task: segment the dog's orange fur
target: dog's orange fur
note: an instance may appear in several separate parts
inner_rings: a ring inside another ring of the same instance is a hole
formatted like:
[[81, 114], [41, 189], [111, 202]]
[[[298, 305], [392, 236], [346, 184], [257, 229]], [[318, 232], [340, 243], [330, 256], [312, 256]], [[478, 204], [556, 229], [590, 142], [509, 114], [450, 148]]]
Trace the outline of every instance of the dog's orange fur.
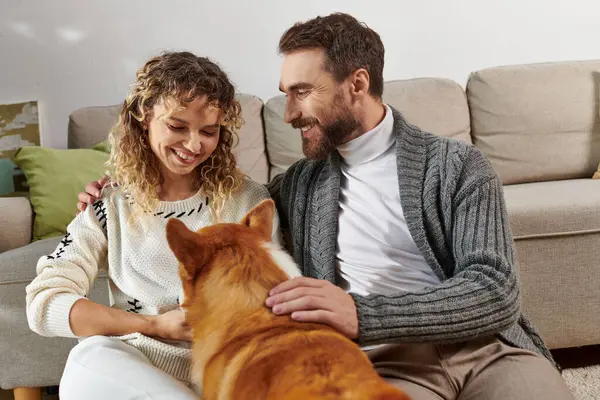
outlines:
[[181, 305], [187, 311], [186, 318], [193, 330], [194, 337], [192, 351], [193, 364], [191, 380], [203, 387], [203, 397], [208, 400], [281, 399], [299, 400], [318, 399], [353, 399], [404, 400], [409, 398], [377, 375], [369, 360], [356, 344], [326, 325], [296, 322], [288, 316], [276, 316], [265, 305], [269, 290], [289, 278], [272, 259], [263, 243], [270, 241], [274, 206], [272, 200], [265, 200], [251, 211], [239, 224], [216, 224], [193, 233], [178, 219], [171, 219], [167, 225], [167, 238], [170, 247], [180, 262], [180, 271], [184, 292], [184, 300]]

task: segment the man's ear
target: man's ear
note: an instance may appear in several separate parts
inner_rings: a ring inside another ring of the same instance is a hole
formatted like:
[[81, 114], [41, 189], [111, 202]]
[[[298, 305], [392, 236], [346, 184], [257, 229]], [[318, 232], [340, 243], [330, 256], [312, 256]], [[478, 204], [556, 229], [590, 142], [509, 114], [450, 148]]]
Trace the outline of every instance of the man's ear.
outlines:
[[172, 218], [167, 222], [166, 231], [167, 239], [169, 246], [181, 264], [182, 278], [190, 280], [194, 278], [198, 269], [202, 267], [208, 260], [209, 254], [207, 243], [203, 243], [199, 234], [190, 230], [182, 221], [176, 218]]
[[354, 96], [361, 95], [365, 95], [369, 94], [370, 84], [371, 86], [370, 76], [367, 70], [363, 68], [360, 68], [355, 71], [350, 76], [352, 87], [352, 95]]
[[264, 240], [270, 241], [272, 236], [273, 221], [275, 210], [275, 203], [270, 199], [264, 200], [247, 213], [240, 223], [254, 229]]

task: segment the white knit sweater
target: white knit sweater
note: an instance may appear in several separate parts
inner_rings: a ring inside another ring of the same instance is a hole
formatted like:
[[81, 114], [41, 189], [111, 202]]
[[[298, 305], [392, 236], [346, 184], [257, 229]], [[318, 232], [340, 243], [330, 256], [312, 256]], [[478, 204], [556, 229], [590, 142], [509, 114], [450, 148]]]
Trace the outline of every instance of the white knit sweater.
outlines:
[[[201, 191], [186, 200], [171, 202], [161, 202], [154, 214], [137, 218], [130, 224], [129, 217], [133, 211], [130, 199], [123, 195], [117, 187], [104, 190], [101, 198], [74, 219], [68, 227], [66, 235], [52, 254], [42, 257], [37, 264], [37, 277], [26, 287], [27, 316], [30, 329], [43, 336], [77, 337], [70, 328], [69, 317], [70, 309], [77, 300], [88, 296], [100, 269], [105, 269], [108, 275], [111, 306], [131, 312], [149, 315], [158, 315], [178, 307], [182, 288], [178, 272], [178, 262], [167, 243], [165, 226], [169, 218], [179, 218], [193, 231], [214, 223], [207, 205], [209, 200]], [[139, 349], [159, 368], [180, 380], [188, 381], [190, 358], [189, 343], [160, 341], [137, 333], [117, 337]], [[221, 214], [221, 222], [239, 222], [247, 212], [263, 200], [269, 197], [268, 191], [261, 185], [250, 180], [245, 180], [243, 186], [226, 204]], [[274, 221], [273, 242], [282, 244], [277, 214]]]

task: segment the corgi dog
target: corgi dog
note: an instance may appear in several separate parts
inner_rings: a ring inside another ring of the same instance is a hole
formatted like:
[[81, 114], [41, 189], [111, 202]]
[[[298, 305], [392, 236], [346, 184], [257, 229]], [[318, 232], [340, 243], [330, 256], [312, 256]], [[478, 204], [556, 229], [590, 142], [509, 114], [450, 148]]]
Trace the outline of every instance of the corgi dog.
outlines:
[[290, 316], [276, 316], [265, 304], [269, 291], [277, 285], [292, 277], [301, 275], [298, 267], [286, 252], [271, 242], [274, 202], [268, 198], [254, 208], [238, 223], [217, 224], [192, 232], [178, 219], [168, 220], [166, 231], [169, 246], [180, 263], [179, 268], [184, 297], [181, 306], [186, 312], [186, 321], [193, 331], [191, 381], [202, 387], [203, 398], [207, 400], [285, 400], [333, 399], [364, 400], [409, 400], [408, 396], [379, 376], [366, 355], [357, 344], [327, 325], [293, 321]]

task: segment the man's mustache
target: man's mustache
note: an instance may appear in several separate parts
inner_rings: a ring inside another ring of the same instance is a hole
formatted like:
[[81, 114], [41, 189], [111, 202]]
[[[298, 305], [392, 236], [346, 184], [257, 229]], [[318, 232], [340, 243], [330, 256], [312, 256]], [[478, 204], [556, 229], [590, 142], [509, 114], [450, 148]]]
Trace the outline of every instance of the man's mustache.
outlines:
[[318, 124], [318, 120], [315, 118], [299, 118], [292, 121], [291, 124], [294, 129], [300, 129], [307, 126], [316, 125]]

